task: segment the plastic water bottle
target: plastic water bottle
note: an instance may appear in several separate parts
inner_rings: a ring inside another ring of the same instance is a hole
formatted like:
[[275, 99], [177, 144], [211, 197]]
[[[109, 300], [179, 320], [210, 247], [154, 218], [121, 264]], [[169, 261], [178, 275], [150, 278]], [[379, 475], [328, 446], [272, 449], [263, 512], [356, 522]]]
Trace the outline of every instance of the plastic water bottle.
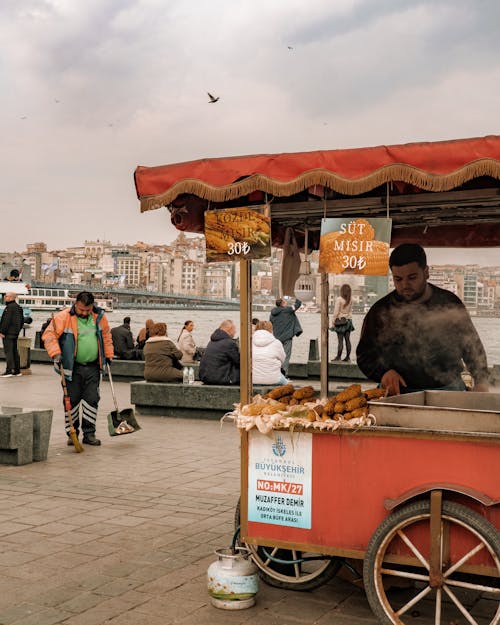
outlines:
[[194, 384], [195, 378], [194, 373], [194, 369], [191, 367], [189, 367], [188, 376], [188, 384]]
[[183, 384], [188, 384], [189, 382], [189, 372], [188, 367], [184, 367], [183, 370]]

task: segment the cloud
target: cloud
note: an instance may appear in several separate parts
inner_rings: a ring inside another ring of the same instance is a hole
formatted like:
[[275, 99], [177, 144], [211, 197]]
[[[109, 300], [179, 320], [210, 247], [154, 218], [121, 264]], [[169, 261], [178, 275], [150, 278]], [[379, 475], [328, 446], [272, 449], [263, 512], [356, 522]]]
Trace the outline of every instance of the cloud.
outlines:
[[[167, 242], [176, 236], [165, 210], [140, 215], [133, 183], [133, 171], [138, 164], [154, 165], [222, 155], [308, 150], [482, 135], [496, 132], [498, 122], [500, 38], [496, 35], [500, 6], [493, 0], [472, 3], [464, 0], [310, 0], [241, 0], [236, 11], [233, 1], [135, 0], [4, 0], [0, 6], [2, 102], [0, 167], [4, 173], [2, 201], [4, 226], [12, 235], [7, 243], [20, 250], [28, 241], [43, 240], [53, 247], [81, 244], [85, 238], [108, 238], [117, 242], [133, 241]], [[216, 105], [208, 105], [207, 90], [221, 97]], [[23, 215], [24, 228], [18, 229], [19, 215]]]

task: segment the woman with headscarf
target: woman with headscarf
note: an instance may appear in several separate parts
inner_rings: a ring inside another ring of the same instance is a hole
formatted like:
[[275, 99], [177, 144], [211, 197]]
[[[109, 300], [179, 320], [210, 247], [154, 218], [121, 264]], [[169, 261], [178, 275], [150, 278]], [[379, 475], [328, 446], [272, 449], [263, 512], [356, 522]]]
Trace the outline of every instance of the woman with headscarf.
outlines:
[[145, 362], [144, 371], [144, 377], [147, 382], [165, 382], [182, 381], [183, 377], [181, 361], [182, 353], [175, 344], [167, 335], [167, 325], [163, 322], [152, 324], [150, 331], [150, 336], [147, 340], [144, 349], [144, 358]]

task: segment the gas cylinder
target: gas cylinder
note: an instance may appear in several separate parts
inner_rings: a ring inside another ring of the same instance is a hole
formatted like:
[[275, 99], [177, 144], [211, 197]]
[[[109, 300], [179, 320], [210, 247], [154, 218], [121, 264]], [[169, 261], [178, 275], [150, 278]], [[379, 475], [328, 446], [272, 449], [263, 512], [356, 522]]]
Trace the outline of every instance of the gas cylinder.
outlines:
[[215, 550], [218, 559], [210, 565], [207, 572], [208, 584], [208, 592], [211, 598], [211, 604], [218, 608], [232, 610], [243, 609], [253, 606], [255, 602], [255, 596], [258, 590], [258, 581], [257, 568], [249, 558], [249, 550], [243, 547], [225, 548]]

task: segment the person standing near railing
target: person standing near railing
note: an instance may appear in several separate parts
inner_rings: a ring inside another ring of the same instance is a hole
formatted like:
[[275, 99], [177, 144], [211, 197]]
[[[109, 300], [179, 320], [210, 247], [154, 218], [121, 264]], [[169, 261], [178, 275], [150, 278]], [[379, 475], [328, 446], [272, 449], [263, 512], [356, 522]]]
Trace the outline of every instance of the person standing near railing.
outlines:
[[354, 328], [352, 321], [352, 294], [350, 285], [344, 283], [340, 289], [340, 295], [336, 298], [332, 318], [332, 325], [330, 329], [336, 333], [338, 342], [337, 354], [333, 361], [341, 361], [344, 340], [346, 348], [346, 357], [342, 360], [345, 362], [350, 362], [351, 346], [350, 335]]
[[20, 369], [20, 357], [17, 346], [17, 341], [24, 324], [24, 315], [22, 307], [17, 304], [16, 299], [17, 295], [13, 292], [7, 292], [4, 299], [5, 303], [5, 307], [0, 320], [0, 336], [3, 340], [6, 363], [6, 370], [0, 377], [5, 378], [22, 375]]

